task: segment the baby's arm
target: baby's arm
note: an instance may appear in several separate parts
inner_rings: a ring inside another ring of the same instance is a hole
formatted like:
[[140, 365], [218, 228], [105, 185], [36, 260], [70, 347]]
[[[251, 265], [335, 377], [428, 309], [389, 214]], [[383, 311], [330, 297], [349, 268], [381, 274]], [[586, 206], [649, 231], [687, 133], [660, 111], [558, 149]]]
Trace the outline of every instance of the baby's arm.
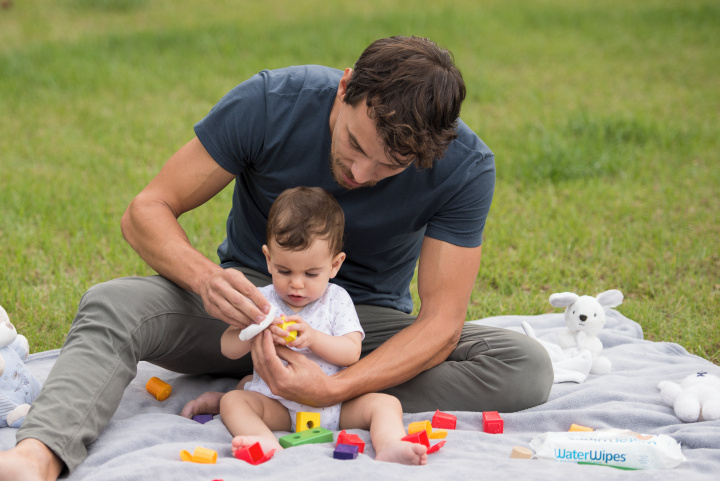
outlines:
[[226, 357], [230, 359], [239, 359], [251, 351], [252, 340], [244, 341], [239, 340], [239, 334], [242, 329], [238, 327], [231, 326], [224, 332], [221, 338], [221, 353]]
[[[341, 336], [334, 336], [312, 328], [299, 316], [289, 316], [284, 322], [296, 321], [287, 330], [297, 330], [297, 339], [286, 344], [290, 347], [299, 349], [308, 348], [315, 354], [330, 363], [340, 366], [349, 366], [360, 359], [362, 335], [359, 331], [350, 332]], [[282, 343], [282, 338], [289, 334], [278, 326], [273, 326], [272, 329], [276, 342]]]

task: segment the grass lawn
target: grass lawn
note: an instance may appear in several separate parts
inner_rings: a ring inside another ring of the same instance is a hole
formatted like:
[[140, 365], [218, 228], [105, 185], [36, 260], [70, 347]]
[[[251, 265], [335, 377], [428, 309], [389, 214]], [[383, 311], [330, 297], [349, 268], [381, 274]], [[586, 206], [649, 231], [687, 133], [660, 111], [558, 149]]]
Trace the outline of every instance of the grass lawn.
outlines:
[[[233, 86], [262, 69], [310, 63], [347, 68], [373, 39], [394, 34], [428, 36], [453, 51], [467, 83], [468, 95], [461, 116], [496, 153], [498, 180], [492, 211], [486, 227], [482, 266], [468, 312], [469, 319], [506, 314], [534, 314], [557, 311], [547, 303], [550, 293], [566, 291], [592, 295], [615, 287], [627, 296], [619, 311], [642, 325], [647, 339], [680, 343], [690, 351], [720, 365], [720, 162], [720, 4], [711, 0], [586, 1], [370, 0], [359, 2], [227, 0], [28, 0], [2, 3], [0, 19], [0, 301], [34, 352], [60, 347], [84, 290], [94, 284], [114, 277], [152, 273], [120, 236], [119, 219], [130, 200], [154, 175], [170, 155], [193, 136], [192, 126]], [[201, 208], [180, 218], [192, 242], [212, 259], [223, 236], [230, 198], [229, 189]]]

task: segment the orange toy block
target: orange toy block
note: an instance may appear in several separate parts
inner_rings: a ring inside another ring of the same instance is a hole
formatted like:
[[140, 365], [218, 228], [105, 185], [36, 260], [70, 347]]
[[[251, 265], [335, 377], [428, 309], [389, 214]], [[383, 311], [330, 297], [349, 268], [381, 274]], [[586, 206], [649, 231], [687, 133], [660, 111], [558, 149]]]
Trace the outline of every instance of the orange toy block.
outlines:
[[163, 401], [169, 397], [173, 388], [167, 383], [156, 377], [151, 377], [146, 384], [146, 388], [148, 392], [152, 394], [158, 401]]

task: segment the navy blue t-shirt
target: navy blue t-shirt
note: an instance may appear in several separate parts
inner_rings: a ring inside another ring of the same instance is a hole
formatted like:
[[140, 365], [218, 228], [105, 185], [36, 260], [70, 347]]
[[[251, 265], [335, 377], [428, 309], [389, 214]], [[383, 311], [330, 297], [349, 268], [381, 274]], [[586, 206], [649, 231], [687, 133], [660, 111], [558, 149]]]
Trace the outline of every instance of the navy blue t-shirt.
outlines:
[[346, 220], [344, 251], [347, 257], [334, 282], [347, 290], [355, 303], [389, 307], [408, 313], [413, 310], [409, 288], [424, 236], [465, 247], [479, 247], [492, 199], [495, 177], [494, 156], [487, 146], [460, 120], [457, 139], [451, 143], [444, 157], [435, 161], [432, 169], [418, 170], [413, 165], [397, 175], [381, 180], [374, 187], [346, 190], [333, 180], [329, 160], [331, 140], [329, 117], [343, 71], [311, 65], [261, 72], [234, 88], [220, 100], [207, 116], [195, 125], [196, 136], [218, 164], [236, 176], [232, 208], [227, 221], [227, 237], [217, 250], [223, 267], [245, 266], [267, 274], [267, 266], [260, 247], [266, 243], [265, 232], [267, 217], [272, 203], [283, 190], [297, 186], [319, 186], [332, 193], [343, 208]]

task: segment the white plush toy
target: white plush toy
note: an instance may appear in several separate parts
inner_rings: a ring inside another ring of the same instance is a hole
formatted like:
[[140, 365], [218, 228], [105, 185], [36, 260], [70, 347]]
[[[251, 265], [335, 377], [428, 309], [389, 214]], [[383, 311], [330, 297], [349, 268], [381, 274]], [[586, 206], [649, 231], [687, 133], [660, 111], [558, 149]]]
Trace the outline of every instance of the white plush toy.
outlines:
[[597, 335], [606, 323], [605, 308], [615, 308], [623, 302], [623, 295], [619, 290], [613, 289], [604, 292], [595, 297], [585, 295], [581, 296], [570, 292], [556, 293], [551, 295], [549, 301], [555, 307], [566, 307], [564, 317], [567, 328], [559, 333], [558, 343], [563, 350], [575, 347], [581, 350], [589, 350], [593, 358], [590, 374], [608, 374], [611, 370], [611, 361], [606, 357], [601, 355], [603, 345]]
[[32, 402], [40, 392], [41, 384], [23, 363], [29, 352], [28, 341], [24, 336], [18, 335], [5, 310], [0, 305], [0, 428], [9, 427], [17, 428], [22, 424]]
[[690, 375], [683, 379], [680, 384], [670, 381], [663, 381], [658, 384], [662, 400], [667, 404], [672, 406], [677, 417], [684, 422], [695, 422], [699, 420], [708, 421], [720, 419], [720, 378], [703, 371]]

